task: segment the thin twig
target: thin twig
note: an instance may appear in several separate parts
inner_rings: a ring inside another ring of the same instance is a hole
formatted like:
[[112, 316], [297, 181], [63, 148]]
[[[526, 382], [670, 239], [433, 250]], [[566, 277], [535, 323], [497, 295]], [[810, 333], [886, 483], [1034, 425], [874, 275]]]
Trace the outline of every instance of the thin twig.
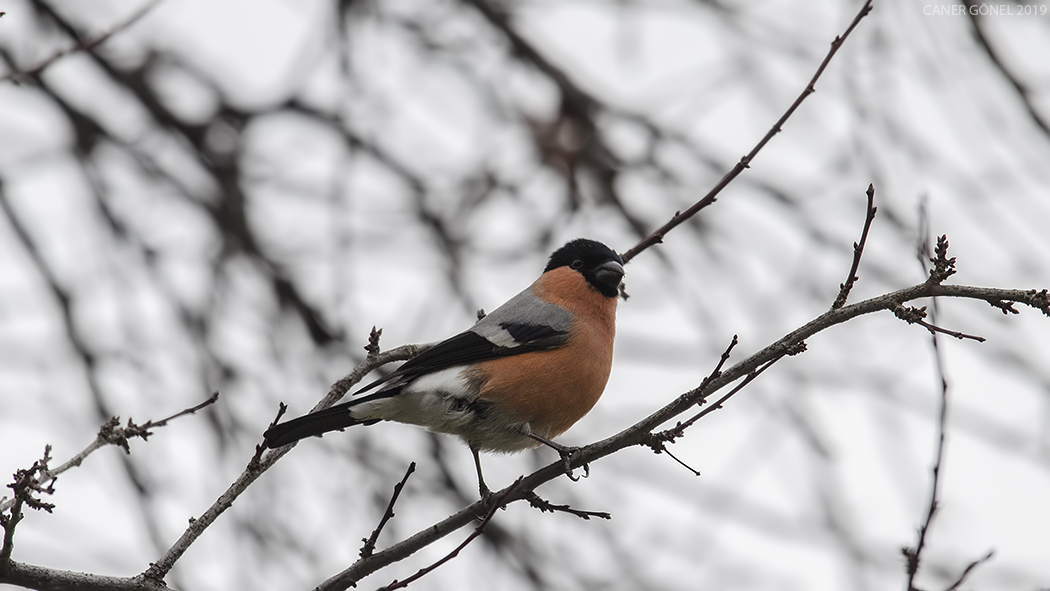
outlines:
[[1038, 86], [1033, 87], [1021, 81], [1017, 73], [1009, 67], [1000, 52], [994, 49], [987, 36], [983, 22], [986, 18], [981, 16], [980, 5], [976, 0], [961, 0], [965, 9], [964, 13], [968, 16], [973, 26], [974, 37], [983, 49], [998, 70], [1015, 90], [1025, 109], [1030, 118], [1046, 137], [1050, 137], [1050, 122], [1042, 116], [1038, 107]]
[[840, 285], [840, 291], [832, 306], [833, 309], [842, 307], [846, 302], [849, 294], [855, 283], [858, 279], [857, 274], [860, 262], [866, 242], [870, 227], [875, 217], [878, 208], [874, 206], [874, 200], [875, 190], [873, 184], [870, 184], [866, 192], [867, 200], [866, 216], [863, 228], [859, 242], [855, 242], [853, 246], [854, 253], [851, 267], [846, 282]]
[[[261, 454], [258, 449], [243, 472], [213, 504], [199, 517], [193, 520], [177, 541], [155, 562], [150, 564], [148, 569], [140, 575], [152, 581], [161, 581], [185, 552], [208, 527], [260, 476], [297, 445], [293, 444]], [[381, 353], [371, 353], [349, 374], [332, 385], [327, 395], [314, 407], [314, 411], [329, 407], [341, 398], [368, 373], [386, 363], [408, 359], [418, 354], [425, 346], [406, 345]]]
[[785, 123], [806, 98], [815, 91], [815, 84], [845, 40], [872, 9], [872, 0], [867, 0], [843, 34], [834, 39], [826, 56], [817, 69], [810, 81], [800, 94], [760, 141], [701, 199], [684, 211], [678, 212], [666, 223], [620, 256], [625, 264], [646, 249], [662, 241], [665, 234], [704, 208], [714, 203], [718, 194], [733, 180], [747, 168], [759, 152], [782, 128]]
[[949, 587], [944, 591], [955, 591], [961, 587], [970, 574], [976, 567], [992, 558], [994, 554], [994, 550], [990, 550], [986, 555], [970, 563], [963, 571], [957, 580]]
[[141, 427], [144, 429], [166, 426], [168, 422], [176, 418], [187, 415], [194, 414], [198, 411], [208, 406], [217, 402], [220, 394], [217, 390], [209, 398], [197, 405], [183, 410], [163, 419], [156, 421], [149, 421]]
[[558, 512], [562, 512], [570, 514], [585, 520], [589, 520], [592, 517], [609, 520], [612, 518], [611, 513], [575, 509], [568, 505], [560, 504], [553, 504], [537, 495], [534, 491], [530, 491], [525, 497], [531, 506], [543, 512], [548, 512], [553, 513]]
[[900, 319], [910, 324], [917, 324], [925, 328], [932, 334], [941, 333], [960, 339], [970, 339], [979, 342], [985, 342], [986, 338], [976, 335], [972, 335], [943, 328], [924, 320], [927, 314], [925, 306], [919, 307], [905, 306], [901, 305], [893, 310], [895, 316]]
[[404, 588], [454, 558], [468, 545], [483, 533], [485, 527], [491, 520], [497, 510], [503, 506], [505, 500], [521, 482], [520, 476], [517, 481], [499, 493], [493, 498], [487, 501], [491, 504], [487, 512], [469, 536], [453, 550], [445, 556], [429, 566], [421, 569], [411, 576], [402, 581], [396, 580], [376, 591], [391, 591]]
[[415, 462], [411, 462], [404, 476], [400, 482], [395, 485], [393, 492], [385, 511], [378, 525], [368, 538], [363, 540], [364, 544], [359, 554], [362, 558], [372, 555], [375, 549], [376, 543], [381, 532], [389, 520], [395, 516], [393, 509], [396, 502], [410, 476], [415, 470], [416, 466]]
[[720, 398], [713, 404], [702, 409], [695, 415], [689, 419], [681, 423], [675, 428], [676, 436], [681, 436], [686, 428], [691, 426], [697, 421], [707, 415], [722, 408], [722, 404], [756, 379], [761, 374], [785, 355], [781, 355], [770, 360], [747, 375], [744, 380], [727, 393]]
[[737, 334], [734, 334], [730, 343], [720, 357], [718, 362], [712, 372], [702, 380], [699, 386], [700, 389], [704, 389], [707, 385], [715, 379], [721, 376], [723, 367], [730, 357], [731, 356], [731, 352], [739, 343], [739, 339]]
[[[149, 421], [143, 425], [136, 425], [129, 419], [127, 426], [122, 429], [119, 425], [119, 417], [114, 417], [101, 426], [95, 440], [67, 461], [53, 469], [47, 469], [38, 472], [34, 479], [34, 485], [42, 486], [59, 475], [75, 467], [79, 467], [87, 457], [98, 449], [111, 445], [115, 445], [130, 453], [128, 438], [136, 436], [146, 440], [152, 433], [147, 429], [157, 427], [163, 427], [170, 421], [181, 416], [192, 414], [217, 401], [219, 395], [217, 391], [204, 402], [158, 421]], [[10, 499], [0, 501], [0, 511], [5, 511], [11, 507], [14, 501]]]

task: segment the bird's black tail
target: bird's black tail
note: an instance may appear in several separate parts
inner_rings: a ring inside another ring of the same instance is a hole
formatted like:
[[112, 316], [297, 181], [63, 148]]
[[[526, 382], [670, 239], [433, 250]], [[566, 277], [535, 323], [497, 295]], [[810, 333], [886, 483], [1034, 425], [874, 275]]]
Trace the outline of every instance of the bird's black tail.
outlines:
[[360, 402], [359, 400], [340, 404], [273, 426], [264, 433], [266, 446], [270, 448], [277, 448], [297, 441], [304, 438], [360, 424], [373, 424], [380, 419], [363, 419], [351, 417], [350, 407]]

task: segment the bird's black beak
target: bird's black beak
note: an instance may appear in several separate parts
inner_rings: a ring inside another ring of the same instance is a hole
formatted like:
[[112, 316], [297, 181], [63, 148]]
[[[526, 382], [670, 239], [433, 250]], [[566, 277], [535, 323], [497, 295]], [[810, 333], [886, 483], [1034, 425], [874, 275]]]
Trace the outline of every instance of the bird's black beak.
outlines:
[[608, 261], [596, 267], [594, 273], [594, 278], [595, 282], [613, 292], [617, 292], [620, 284], [625, 274], [623, 266], [619, 263], [615, 261]]

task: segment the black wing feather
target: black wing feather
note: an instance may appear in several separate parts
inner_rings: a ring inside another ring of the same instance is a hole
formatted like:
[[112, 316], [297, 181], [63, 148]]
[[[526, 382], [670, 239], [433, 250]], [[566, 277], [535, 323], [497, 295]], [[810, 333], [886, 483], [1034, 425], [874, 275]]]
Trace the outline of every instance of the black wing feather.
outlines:
[[554, 348], [564, 343], [566, 334], [549, 326], [526, 324], [504, 323], [500, 325], [520, 344], [515, 347], [501, 347], [469, 329], [435, 345], [409, 360], [392, 373], [369, 384], [359, 390], [355, 395], [368, 391], [381, 384], [400, 378], [411, 378], [456, 366], [481, 362], [498, 358]]
[[564, 343], [567, 333], [550, 326], [525, 323], [504, 322], [499, 325], [510, 334], [517, 342], [522, 343], [517, 349], [524, 347], [533, 351], [551, 348]]

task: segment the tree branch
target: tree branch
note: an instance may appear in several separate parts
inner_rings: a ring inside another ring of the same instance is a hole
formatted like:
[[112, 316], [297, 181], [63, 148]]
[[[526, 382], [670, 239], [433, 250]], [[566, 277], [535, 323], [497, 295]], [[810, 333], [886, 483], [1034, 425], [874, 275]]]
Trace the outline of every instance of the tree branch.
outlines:
[[841, 308], [846, 302], [849, 294], [855, 282], [859, 279], [856, 275], [866, 242], [870, 227], [875, 217], [878, 208], [874, 206], [874, 200], [875, 190], [873, 184], [870, 184], [866, 192], [867, 200], [866, 216], [861, 236], [859, 242], [855, 242], [853, 246], [854, 252], [852, 264], [846, 281], [840, 285], [840, 291], [831, 308]]
[[374, 553], [375, 547], [379, 536], [386, 523], [395, 516], [393, 509], [396, 502], [409, 478], [414, 471], [416, 466], [415, 462], [411, 462], [404, 476], [400, 482], [395, 485], [393, 492], [383, 516], [376, 528], [368, 538], [363, 540], [364, 544], [359, 553], [360, 557], [365, 557]]
[[[156, 427], [163, 427], [170, 421], [181, 416], [193, 413], [217, 401], [219, 395], [216, 391], [210, 398], [199, 404], [158, 421], [149, 421], [143, 425], [137, 425], [129, 419], [127, 426], [123, 428], [119, 427], [119, 417], [114, 417], [102, 425], [95, 440], [68, 461], [53, 469], [45, 468], [37, 472], [34, 478], [34, 485], [41, 486], [48, 482], [53, 480], [62, 473], [72, 468], [80, 466], [85, 459], [93, 452], [108, 445], [115, 445], [124, 449], [126, 453], [130, 453], [128, 437], [139, 437], [145, 440], [152, 434], [148, 429]], [[14, 499], [0, 501], [0, 512], [5, 511], [13, 505]]]
[[174, 591], [161, 582], [147, 579], [141, 575], [126, 578], [100, 575], [42, 567], [11, 561], [7, 569], [0, 577], [0, 582], [43, 591]]
[[[286, 454], [294, 448], [294, 444], [263, 453], [260, 446], [244, 471], [216, 501], [198, 518], [192, 520], [189, 526], [180, 537], [159, 560], [151, 564], [142, 576], [154, 581], [162, 581], [175, 563], [206, 529], [260, 476]], [[313, 411], [329, 407], [345, 395], [353, 385], [359, 382], [371, 371], [387, 363], [411, 358], [423, 350], [425, 346], [413, 345], [404, 345], [382, 353], [369, 350], [368, 356], [349, 374], [332, 385], [328, 394], [314, 407]], [[377, 347], [378, 335], [374, 333], [370, 340], [370, 347], [375, 339]]]
[[82, 41], [70, 48], [56, 53], [38, 64], [28, 69], [12, 71], [0, 77], [0, 83], [10, 80], [16, 83], [20, 83], [31, 79], [39, 75], [47, 68], [59, 60], [71, 54], [82, 51], [90, 51], [102, 44], [115, 34], [124, 30], [142, 18], [161, 2], [157, 0], [144, 6], [127, 18], [114, 26], [104, 33], [94, 38]]
[[[819, 332], [863, 315], [881, 311], [892, 311], [904, 302], [933, 296], [954, 297], [982, 300], [988, 302], [1017, 302], [1036, 308], [1050, 316], [1050, 297], [1047, 290], [1017, 290], [941, 284], [927, 282], [836, 309], [829, 310], [713, 378], [706, 385], [687, 392], [641, 421], [610, 437], [579, 449], [571, 458], [571, 467], [580, 467], [631, 446], [647, 444], [653, 429], [685, 412], [706, 397], [783, 356], [799, 352], [799, 343]], [[439, 522], [384, 550], [360, 559], [343, 571], [333, 576], [317, 587], [317, 591], [341, 591], [355, 585], [366, 576], [407, 557], [424, 547], [474, 521], [487, 507], [483, 501], [478, 501]], [[537, 487], [566, 473], [564, 462], [559, 460], [534, 472], [515, 484], [512, 492], [505, 489], [497, 494], [506, 494], [505, 503], [527, 499]]]
[[805, 88], [779, 119], [774, 124], [760, 141], [702, 198], [685, 211], [678, 212], [665, 224], [653, 232], [620, 256], [625, 264], [643, 251], [657, 243], [661, 243], [665, 234], [694, 215], [702, 209], [714, 203], [718, 194], [733, 180], [746, 169], [761, 150], [782, 128], [785, 123], [806, 98], [815, 91], [815, 84], [845, 40], [872, 9], [872, 0], [867, 0], [843, 34], [832, 41], [830, 49]]
[[468, 545], [482, 534], [486, 526], [492, 519], [496, 511], [504, 505], [505, 497], [512, 492], [520, 480], [487, 501], [491, 503], [485, 515], [479, 522], [474, 531], [452, 551], [431, 565], [420, 570], [403, 581], [396, 580], [376, 591], [392, 591], [406, 587], [411, 583], [428, 574], [445, 563], [454, 558]]

